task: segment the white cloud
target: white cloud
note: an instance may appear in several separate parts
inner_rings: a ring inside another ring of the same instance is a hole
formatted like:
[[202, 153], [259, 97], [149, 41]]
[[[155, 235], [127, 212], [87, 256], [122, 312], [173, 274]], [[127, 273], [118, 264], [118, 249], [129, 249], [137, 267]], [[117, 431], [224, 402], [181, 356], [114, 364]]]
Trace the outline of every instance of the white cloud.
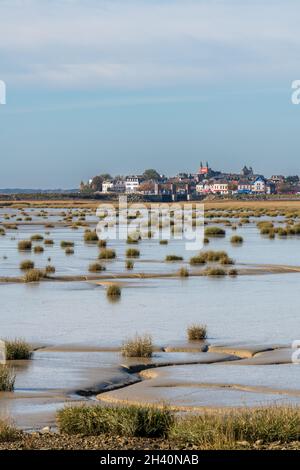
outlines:
[[300, 37], [298, 22], [300, 11], [300, 3], [292, 0], [281, 2], [274, 0], [255, 1], [215, 0], [153, 0], [0, 0], [0, 15], [1, 19], [0, 42], [1, 78], [17, 84], [51, 86], [64, 88], [107, 87], [123, 88], [196, 84], [209, 81], [252, 79], [264, 80], [282, 77], [296, 78], [299, 65]]

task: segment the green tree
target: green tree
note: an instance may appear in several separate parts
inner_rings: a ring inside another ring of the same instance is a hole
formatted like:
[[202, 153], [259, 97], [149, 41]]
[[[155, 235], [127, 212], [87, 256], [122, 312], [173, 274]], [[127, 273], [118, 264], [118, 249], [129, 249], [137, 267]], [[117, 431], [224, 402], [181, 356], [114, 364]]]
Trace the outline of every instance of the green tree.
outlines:
[[143, 176], [145, 179], [146, 180], [160, 180], [160, 176], [158, 172], [154, 169], [148, 169], [144, 171]]

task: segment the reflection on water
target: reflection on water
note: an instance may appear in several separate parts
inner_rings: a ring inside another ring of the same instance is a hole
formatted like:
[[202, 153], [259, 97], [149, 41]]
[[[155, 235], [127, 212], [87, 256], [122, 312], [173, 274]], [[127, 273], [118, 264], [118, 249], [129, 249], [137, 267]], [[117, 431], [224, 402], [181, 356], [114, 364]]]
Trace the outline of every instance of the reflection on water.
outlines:
[[290, 343], [300, 335], [298, 315], [298, 306], [300, 298], [299, 284], [300, 274], [285, 274], [283, 275], [243, 276], [232, 279], [212, 279], [204, 277], [184, 279], [150, 279], [134, 280], [134, 288], [122, 288], [122, 297], [118, 303], [108, 303], [104, 287], [86, 283], [45, 283], [35, 286], [21, 284], [13, 285], [0, 285], [1, 299], [1, 337], [22, 336], [28, 340], [53, 344], [68, 343], [78, 343], [102, 345], [119, 345], [123, 339], [136, 333], [146, 332], [152, 334], [155, 342], [160, 344], [184, 338], [187, 325], [197, 321], [207, 323], [210, 340], [225, 342], [253, 341], [262, 343], [279, 342]]

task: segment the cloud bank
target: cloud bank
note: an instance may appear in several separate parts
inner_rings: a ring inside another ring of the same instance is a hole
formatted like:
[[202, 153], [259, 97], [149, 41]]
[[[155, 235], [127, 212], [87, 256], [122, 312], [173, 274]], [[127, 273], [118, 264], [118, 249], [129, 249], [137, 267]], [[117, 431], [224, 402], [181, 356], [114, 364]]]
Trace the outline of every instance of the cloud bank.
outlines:
[[263, 0], [259, 2], [254, 0], [193, 0], [36, 0], [0, 0], [0, 78], [17, 86], [34, 86], [64, 89], [141, 89], [176, 86], [195, 86], [199, 84], [251, 80], [272, 82], [281, 78], [294, 79], [298, 76], [300, 53], [300, 32], [299, 28], [300, 4], [298, 0]]

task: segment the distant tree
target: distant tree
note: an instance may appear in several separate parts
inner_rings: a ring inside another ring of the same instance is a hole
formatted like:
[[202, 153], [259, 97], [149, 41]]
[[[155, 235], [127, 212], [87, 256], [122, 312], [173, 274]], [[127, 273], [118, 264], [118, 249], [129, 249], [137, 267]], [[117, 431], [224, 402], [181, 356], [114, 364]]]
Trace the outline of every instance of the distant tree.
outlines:
[[148, 169], [144, 171], [143, 176], [145, 179], [146, 180], [159, 180], [160, 178], [160, 176], [158, 172], [154, 169]]
[[100, 176], [104, 182], [105, 181], [107, 180], [111, 180], [113, 179], [111, 175], [108, 173], [103, 173], [105, 174], [101, 174]]
[[100, 176], [95, 176], [92, 180], [91, 185], [91, 189], [94, 191], [101, 191], [102, 189], [102, 187], [103, 177], [99, 175]]
[[278, 185], [277, 188], [278, 193], [285, 194], [287, 194], [293, 192], [294, 189], [292, 185], [286, 183], [282, 183]]
[[286, 179], [286, 183], [291, 184], [298, 184], [299, 182], [299, 177], [298, 175], [294, 175], [292, 176], [288, 176]]

